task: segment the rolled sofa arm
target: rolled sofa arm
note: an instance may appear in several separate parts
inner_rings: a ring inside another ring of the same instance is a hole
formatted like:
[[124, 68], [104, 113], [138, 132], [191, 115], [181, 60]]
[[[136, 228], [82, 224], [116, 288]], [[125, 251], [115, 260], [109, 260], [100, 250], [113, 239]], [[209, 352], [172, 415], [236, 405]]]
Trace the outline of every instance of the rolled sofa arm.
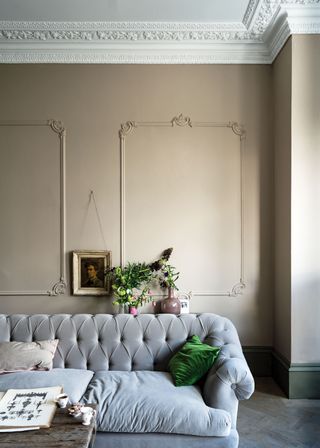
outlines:
[[236, 424], [238, 405], [239, 400], [248, 399], [252, 394], [254, 390], [254, 380], [249, 368], [244, 358], [225, 358], [217, 362], [208, 373], [203, 389], [203, 397], [206, 404], [211, 407], [225, 410], [229, 412], [232, 418], [232, 427], [235, 428]]
[[245, 360], [238, 358], [229, 358], [224, 361], [221, 366], [217, 369], [215, 373], [220, 380], [232, 388], [238, 400], [242, 400], [250, 398], [254, 390], [254, 380], [247, 364]]

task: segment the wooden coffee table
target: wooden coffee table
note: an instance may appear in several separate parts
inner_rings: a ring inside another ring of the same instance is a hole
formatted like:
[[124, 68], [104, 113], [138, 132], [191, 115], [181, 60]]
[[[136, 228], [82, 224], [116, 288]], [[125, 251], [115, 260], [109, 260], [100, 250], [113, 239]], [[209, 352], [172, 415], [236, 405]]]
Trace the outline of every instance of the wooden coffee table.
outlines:
[[[95, 435], [95, 420], [88, 426], [84, 426], [79, 419], [69, 416], [66, 409], [57, 409], [50, 428], [42, 428], [38, 430], [12, 433], [0, 433], [0, 448], [86, 448], [90, 448], [93, 446]], [[85, 405], [90, 407], [96, 408], [95, 405]]]

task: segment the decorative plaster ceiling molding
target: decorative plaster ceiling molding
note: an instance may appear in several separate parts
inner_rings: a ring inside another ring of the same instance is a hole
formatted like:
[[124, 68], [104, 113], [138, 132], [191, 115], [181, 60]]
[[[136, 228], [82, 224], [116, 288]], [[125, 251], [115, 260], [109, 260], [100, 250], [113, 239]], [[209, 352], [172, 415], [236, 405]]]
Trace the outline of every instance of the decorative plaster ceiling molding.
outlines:
[[237, 64], [256, 64], [258, 60], [260, 64], [266, 64], [270, 63], [269, 53], [264, 46], [253, 48], [249, 51], [243, 47], [242, 51], [236, 44], [232, 51], [230, 43], [223, 46], [215, 46], [205, 50], [202, 50], [198, 48], [186, 51], [180, 47], [180, 50], [171, 48], [158, 50], [153, 46], [149, 49], [145, 49], [136, 46], [130, 49], [108, 48], [94, 49], [90, 48], [84, 49], [68, 49], [48, 52], [47, 48], [34, 50], [18, 48], [7, 51], [2, 51], [0, 57], [0, 62], [5, 63], [64, 63], [103, 64], [107, 63], [118, 64]]
[[64, 22], [58, 21], [51, 21], [47, 22], [43, 21], [0, 21], [0, 30], [47, 31], [113, 31], [111, 32], [120, 31], [126, 32], [133, 31], [176, 31], [180, 32], [189, 31], [210, 31], [214, 30], [218, 32], [229, 31], [247, 31], [247, 27], [241, 22], [111, 22], [97, 22], [87, 21], [89, 22], [69, 21]]
[[286, 10], [287, 20], [288, 24], [290, 28], [291, 34], [316, 34], [320, 33], [320, 9], [319, 5], [317, 6], [309, 6], [302, 9], [292, 6], [288, 6]]
[[269, 37], [269, 43], [268, 47], [270, 51], [270, 57], [272, 61], [274, 60], [287, 40], [288, 38], [291, 34], [290, 28], [286, 19], [287, 18], [281, 18], [283, 19], [279, 20]]
[[108, 42], [139, 41], [143, 42], [158, 41], [178, 42], [183, 41], [191, 42], [196, 41], [220, 41], [257, 40], [258, 36], [251, 32], [241, 23], [212, 23], [150, 22], [37, 22], [12, 22], [2, 21], [0, 24], [0, 42], [25, 41], [42, 41], [55, 42], [59, 41], [76, 42]]
[[176, 22], [88, 22], [0, 21], [0, 62], [5, 63], [127, 63], [168, 64], [259, 63], [268, 64], [272, 62], [290, 35], [294, 33], [320, 33], [320, 0], [250, 0], [242, 22], [216, 22], [208, 23]]
[[243, 19], [243, 23], [247, 29], [251, 28], [251, 25], [256, 14], [260, 1], [258, 0], [250, 0]]
[[265, 39], [270, 53], [270, 57], [272, 61], [274, 60], [290, 35], [295, 34], [320, 34], [320, 7], [309, 6], [302, 9], [295, 6], [287, 6], [286, 10], [282, 12], [274, 22], [270, 24], [269, 28], [265, 31]]

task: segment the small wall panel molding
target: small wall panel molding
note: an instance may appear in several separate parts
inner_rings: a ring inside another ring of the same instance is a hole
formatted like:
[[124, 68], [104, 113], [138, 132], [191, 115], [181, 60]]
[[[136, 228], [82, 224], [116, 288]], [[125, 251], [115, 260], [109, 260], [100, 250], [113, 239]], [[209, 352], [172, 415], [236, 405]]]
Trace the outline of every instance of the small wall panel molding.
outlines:
[[59, 278], [52, 280], [52, 283], [47, 290], [30, 290], [8, 291], [0, 291], [0, 296], [55, 296], [63, 294], [66, 292], [65, 241], [66, 214], [65, 209], [65, 148], [66, 130], [61, 122], [53, 119], [48, 120], [38, 121], [0, 121], [0, 127], [46, 127], [57, 135], [57, 139], [59, 155], [59, 174], [60, 172], [59, 187], [60, 214], [59, 223], [59, 242], [60, 246], [59, 251]]
[[181, 115], [173, 117], [171, 121], [165, 122], [144, 122], [128, 121], [122, 124], [119, 131], [120, 145], [120, 262], [123, 267], [126, 261], [126, 238], [125, 229], [126, 207], [126, 196], [125, 192], [126, 184], [126, 138], [138, 128], [142, 127], [161, 127], [172, 128], [176, 126], [180, 127], [199, 128], [227, 128], [239, 138], [240, 164], [240, 183], [239, 187], [240, 195], [240, 246], [239, 269], [239, 280], [226, 291], [190, 291], [191, 296], [223, 296], [236, 297], [242, 294], [245, 287], [244, 272], [244, 258], [245, 254], [244, 233], [244, 190], [243, 186], [244, 174], [244, 166], [243, 159], [246, 133], [244, 127], [235, 122], [200, 122], [192, 121], [190, 117]]

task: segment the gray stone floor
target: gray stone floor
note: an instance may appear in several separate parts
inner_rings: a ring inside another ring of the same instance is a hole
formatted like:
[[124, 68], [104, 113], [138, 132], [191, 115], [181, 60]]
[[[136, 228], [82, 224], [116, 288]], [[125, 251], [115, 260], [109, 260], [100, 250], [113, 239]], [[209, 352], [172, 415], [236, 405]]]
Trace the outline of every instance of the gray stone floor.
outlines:
[[292, 400], [287, 399], [281, 390], [271, 378], [256, 378], [256, 391], [250, 400], [240, 402], [238, 418], [238, 429], [240, 436], [240, 448], [320, 448], [320, 400], [310, 400], [306, 399]]

